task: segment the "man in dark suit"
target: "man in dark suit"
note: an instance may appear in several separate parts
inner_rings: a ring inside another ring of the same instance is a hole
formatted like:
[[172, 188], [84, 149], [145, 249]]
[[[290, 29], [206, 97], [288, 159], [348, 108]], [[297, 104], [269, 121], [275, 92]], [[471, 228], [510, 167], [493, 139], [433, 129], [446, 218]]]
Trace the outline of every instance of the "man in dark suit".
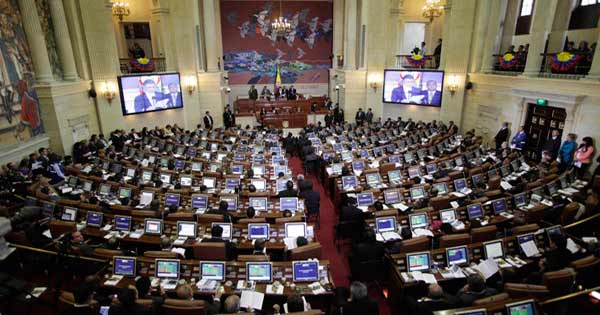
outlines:
[[279, 192], [277, 196], [278, 198], [287, 197], [296, 197], [298, 196], [298, 192], [294, 189], [293, 188], [293, 182], [290, 180], [286, 182], [286, 189]]
[[206, 129], [211, 130], [213, 127], [213, 122], [214, 122], [212, 117], [209, 112], [210, 111], [206, 111], [203, 120], [205, 128]]
[[355, 120], [357, 125], [362, 125], [366, 118], [365, 114], [362, 109], [363, 108], [359, 108], [355, 116]]
[[149, 110], [153, 110], [163, 105], [160, 101], [165, 99], [164, 95], [160, 92], [156, 91], [157, 87], [155, 82], [151, 79], [146, 79], [143, 83], [142, 87], [143, 93], [139, 95], [134, 98], [134, 106], [135, 112], [143, 112]]
[[560, 135], [559, 131], [555, 129], [555, 130], [552, 131], [551, 136], [549, 139], [547, 139], [543, 147], [543, 150], [547, 151], [554, 161], [557, 158], [561, 143]]
[[136, 288], [132, 285], [128, 285], [120, 290], [118, 296], [119, 304], [114, 304], [110, 306], [108, 314], [111, 315], [151, 315], [155, 313], [155, 306], [148, 306], [137, 303], [137, 297], [138, 293]]
[[425, 104], [433, 105], [437, 106], [441, 105], [441, 91], [437, 91], [437, 82], [434, 80], [428, 80], [427, 83], [427, 90], [423, 92], [424, 97], [422, 103]]
[[179, 86], [175, 83], [171, 83], [168, 85], [169, 93], [169, 94], [164, 95], [164, 98], [168, 100], [167, 103], [167, 108], [173, 108], [182, 107], [182, 95], [180, 91], [179, 90]]
[[248, 93], [249, 97], [249, 99], [253, 100], [257, 100], [258, 98], [258, 92], [254, 85], [251, 85], [251, 88], [250, 88]]
[[392, 90], [391, 101], [397, 103], [414, 103], [411, 99], [412, 97], [421, 95], [420, 89], [416, 87], [416, 85], [413, 75], [408, 74], [401, 79], [403, 80], [398, 81], [398, 86]]
[[496, 147], [496, 151], [499, 151], [501, 147], [502, 143], [507, 142], [508, 140], [509, 134], [508, 123], [504, 122], [501, 129], [499, 130], [494, 139], [495, 141]]

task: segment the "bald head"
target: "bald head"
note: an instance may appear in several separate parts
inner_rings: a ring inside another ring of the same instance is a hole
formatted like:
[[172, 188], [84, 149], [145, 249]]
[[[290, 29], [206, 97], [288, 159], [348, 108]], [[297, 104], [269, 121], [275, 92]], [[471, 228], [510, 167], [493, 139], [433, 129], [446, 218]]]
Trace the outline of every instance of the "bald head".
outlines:
[[225, 311], [227, 313], [235, 313], [239, 312], [240, 308], [240, 300], [239, 296], [235, 295], [230, 295], [232, 296], [227, 297], [224, 303]]
[[428, 288], [428, 293], [430, 298], [435, 299], [441, 298], [443, 295], [443, 291], [442, 287], [437, 284], [430, 284]]

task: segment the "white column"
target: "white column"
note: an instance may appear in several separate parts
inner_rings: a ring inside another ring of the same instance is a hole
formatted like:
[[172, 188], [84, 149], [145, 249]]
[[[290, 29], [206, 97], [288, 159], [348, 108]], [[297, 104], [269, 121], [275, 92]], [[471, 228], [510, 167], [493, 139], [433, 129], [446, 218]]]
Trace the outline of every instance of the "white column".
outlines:
[[542, 62], [544, 57], [540, 55], [544, 50], [548, 32], [550, 32], [553, 22], [557, 6], [558, 0], [547, 0], [542, 3], [542, 1], [537, 1], [534, 6], [534, 10], [531, 31], [528, 55], [523, 75], [528, 76], [538, 76]]
[[491, 0], [491, 10], [488, 21], [487, 32], [483, 49], [483, 54], [481, 67], [483, 72], [492, 72], [496, 59], [493, 55], [499, 53], [500, 38], [502, 33], [502, 23], [506, 12], [507, 4], [507, 0]]
[[45, 82], [46, 83], [54, 81], [53, 75], [46, 46], [45, 38], [41, 26], [36, 5], [34, 0], [20, 0], [18, 1], [23, 21], [23, 25], [32, 56], [32, 59], [35, 70], [35, 76], [37, 83]]
[[204, 37], [205, 41], [206, 59], [207, 72], [214, 72], [219, 71], [218, 66], [218, 61], [220, 57], [218, 52], [218, 48], [217, 41], [220, 41], [221, 39], [217, 37], [216, 25], [217, 21], [215, 15], [216, 9], [216, 5], [215, 0], [203, 0]]
[[349, 70], [356, 70], [356, 60], [357, 32], [357, 0], [345, 0], [345, 15], [344, 50], [344, 69]]
[[447, 48], [447, 41], [449, 37], [450, 18], [452, 13], [451, 11], [452, 5], [452, 0], [447, 0], [444, 6], [444, 20], [442, 34], [442, 50], [440, 58], [440, 64], [438, 69], [443, 70], [445, 66], [447, 51], [446, 46]]
[[64, 9], [62, 0], [50, 0], [50, 7], [52, 18], [52, 22], [59, 55], [61, 62], [63, 73], [63, 80], [74, 81], [78, 79], [78, 76], [71, 44], [71, 40]]

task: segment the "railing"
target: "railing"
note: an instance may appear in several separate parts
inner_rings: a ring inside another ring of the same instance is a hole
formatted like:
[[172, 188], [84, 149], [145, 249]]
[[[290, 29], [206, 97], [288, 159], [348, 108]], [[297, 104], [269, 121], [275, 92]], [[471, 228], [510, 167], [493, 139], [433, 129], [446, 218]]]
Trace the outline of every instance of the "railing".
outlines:
[[573, 53], [573, 58], [571, 62], [558, 64], [556, 60], [557, 53], [547, 53], [545, 54], [540, 54], [543, 58], [540, 74], [539, 76], [542, 77], [577, 80], [587, 75], [591, 67], [593, 57], [593, 53]]
[[439, 64], [439, 55], [425, 55], [424, 57], [426, 60], [420, 65], [414, 63], [416, 62], [411, 62], [411, 57], [410, 53], [405, 55], [396, 55], [396, 66], [401, 68], [414, 69], [437, 69]]
[[503, 64], [501, 59], [505, 56], [503, 55], [493, 55], [496, 61], [495, 62], [493, 72], [495, 74], [507, 75], [511, 75], [515, 76], [521, 74], [524, 70], [527, 58], [527, 52], [523, 53], [517, 53], [513, 54], [515, 58], [513, 64], [507, 63], [508, 64]]
[[134, 66], [133, 59], [129, 58], [120, 58], [120, 69], [122, 74], [136, 73], [153, 72], [164, 72], [166, 68], [165, 58], [150, 58], [153, 65], [151, 69], [147, 71], [139, 70]]

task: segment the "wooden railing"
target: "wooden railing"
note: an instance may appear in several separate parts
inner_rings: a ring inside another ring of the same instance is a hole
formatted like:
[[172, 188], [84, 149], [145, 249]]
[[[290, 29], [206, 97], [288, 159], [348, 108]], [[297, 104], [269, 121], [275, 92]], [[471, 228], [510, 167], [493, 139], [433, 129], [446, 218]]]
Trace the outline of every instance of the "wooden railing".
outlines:
[[153, 63], [153, 67], [151, 71], [140, 71], [136, 69], [132, 64], [132, 58], [120, 58], [120, 69], [122, 74], [136, 73], [153, 72], [164, 72], [166, 68], [165, 58], [151, 58]]

